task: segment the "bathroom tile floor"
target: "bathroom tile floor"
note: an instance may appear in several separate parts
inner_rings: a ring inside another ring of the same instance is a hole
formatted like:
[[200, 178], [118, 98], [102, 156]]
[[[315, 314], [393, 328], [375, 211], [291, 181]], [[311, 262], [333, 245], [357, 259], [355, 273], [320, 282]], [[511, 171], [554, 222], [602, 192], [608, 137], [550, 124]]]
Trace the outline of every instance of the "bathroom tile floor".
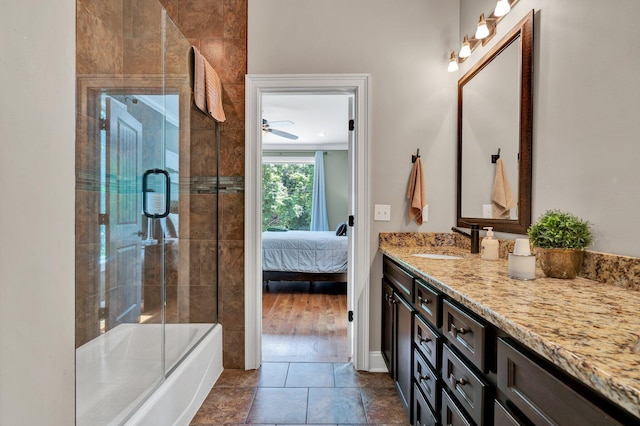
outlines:
[[391, 378], [386, 373], [372, 373], [355, 371], [350, 363], [330, 363], [320, 362], [300, 363], [268, 362], [257, 370], [225, 370], [206, 399], [191, 423], [192, 426], [212, 426], [249, 424], [266, 426], [315, 424], [320, 425], [399, 425], [408, 425], [409, 423]]

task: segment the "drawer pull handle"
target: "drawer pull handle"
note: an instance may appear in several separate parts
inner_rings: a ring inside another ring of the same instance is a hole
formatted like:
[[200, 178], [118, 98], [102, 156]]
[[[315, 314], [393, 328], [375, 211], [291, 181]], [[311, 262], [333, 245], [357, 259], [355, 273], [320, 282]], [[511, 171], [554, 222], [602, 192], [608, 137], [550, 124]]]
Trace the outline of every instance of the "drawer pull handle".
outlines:
[[453, 324], [451, 324], [451, 333], [453, 334], [454, 338], [459, 334], [463, 335], [467, 333], [468, 330], [464, 328], [458, 328]]
[[424, 299], [420, 296], [418, 296], [418, 300], [420, 304], [429, 304], [433, 301], [432, 300], [428, 298]]
[[420, 344], [427, 343], [432, 341], [433, 340], [427, 337], [422, 337], [420, 336], [419, 338]]
[[450, 374], [449, 379], [449, 380], [451, 384], [454, 388], [458, 385], [464, 386], [463, 385], [467, 384], [467, 382], [466, 380], [462, 378], [456, 379], [456, 377], [452, 374]]
[[421, 376], [420, 379], [421, 383], [422, 381], [426, 381], [430, 380], [430, 377], [428, 376]]

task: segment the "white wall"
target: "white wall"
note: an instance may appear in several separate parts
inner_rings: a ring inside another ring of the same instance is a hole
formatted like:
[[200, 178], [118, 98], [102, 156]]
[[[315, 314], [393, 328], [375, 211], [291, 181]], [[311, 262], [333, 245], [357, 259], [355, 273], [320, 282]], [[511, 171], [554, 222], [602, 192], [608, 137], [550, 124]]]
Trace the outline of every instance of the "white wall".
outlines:
[[74, 163], [75, 159], [74, 122], [75, 90], [75, 2], [71, 0], [24, 0], [17, 2], [3, 2], [3, 22], [0, 26], [0, 162], [0, 182], [2, 189], [0, 217], [0, 233], [3, 241], [0, 247], [0, 425], [74, 425]]
[[[569, 210], [593, 222], [596, 240], [592, 249], [640, 257], [640, 233], [636, 225], [640, 203], [640, 177], [636, 164], [640, 156], [638, 106], [640, 87], [635, 80], [640, 64], [640, 30], [635, 21], [640, 12], [640, 2], [629, 0], [616, 2], [618, 10], [599, 0], [521, 0], [500, 24], [498, 35], [486, 46], [478, 48], [456, 73], [445, 73], [447, 52], [460, 50], [459, 34], [471, 33], [474, 29], [458, 28], [457, 21], [484, 11], [457, 10], [459, 2], [427, 0], [374, 1], [249, 0], [248, 73], [371, 73], [371, 204], [391, 204], [391, 222], [373, 222], [371, 229], [371, 251], [376, 254], [378, 232], [405, 231], [449, 231], [455, 220], [456, 80], [531, 9], [536, 8], [535, 25], [533, 164], [533, 218], [554, 207]], [[429, 222], [420, 227], [407, 222], [405, 193], [410, 165], [410, 155], [419, 147], [424, 163], [429, 204]], [[371, 268], [371, 350], [379, 349], [380, 255], [375, 255]], [[463, 7], [473, 7], [473, 2], [463, 0]]]
[[[423, 0], [323, 0], [248, 0], [248, 73], [253, 74], [327, 73], [371, 73], [370, 143], [371, 161], [371, 204], [391, 204], [391, 221], [371, 223], [371, 325], [370, 347], [375, 351], [379, 346], [381, 257], [377, 252], [379, 232], [404, 231], [449, 231], [455, 220], [456, 90], [457, 75], [446, 72], [448, 53], [457, 44], [459, 11], [457, 1]], [[411, 166], [411, 155], [419, 148], [422, 157], [429, 203], [429, 222], [421, 226], [408, 222], [406, 193]]]
[[[615, 2], [615, 6], [598, 0], [569, 0], [560, 2], [551, 0], [520, 0], [509, 15], [500, 22], [497, 35], [487, 46], [478, 48], [459, 70], [460, 77], [530, 10], [535, 9], [533, 152], [533, 219], [548, 209], [568, 210], [592, 222], [595, 233], [593, 250], [640, 257], [638, 221], [640, 177], [637, 164], [640, 157], [640, 116], [637, 103], [640, 98], [640, 86], [637, 81], [637, 71], [640, 67], [640, 28], [635, 19], [640, 13], [640, 2], [629, 0]], [[462, 8], [475, 7], [471, 1], [462, 1]], [[461, 28], [461, 34], [472, 31]], [[475, 15], [467, 11], [460, 15]]]

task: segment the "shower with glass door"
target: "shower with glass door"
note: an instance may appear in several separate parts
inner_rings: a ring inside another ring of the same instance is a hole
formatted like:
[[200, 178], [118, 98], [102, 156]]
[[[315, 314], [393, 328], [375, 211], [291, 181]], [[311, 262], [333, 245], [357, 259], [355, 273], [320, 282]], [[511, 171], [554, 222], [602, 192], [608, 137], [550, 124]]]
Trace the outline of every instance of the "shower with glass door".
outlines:
[[[121, 16], [115, 17], [89, 0], [79, 0], [78, 21], [102, 22], [108, 27], [79, 25], [77, 36], [77, 78], [78, 82], [76, 164], [76, 424], [81, 425], [124, 424], [158, 390], [217, 324], [217, 276], [213, 275], [205, 283], [193, 272], [196, 264], [217, 265], [217, 240], [201, 241], [192, 237], [195, 226], [190, 226], [191, 194], [189, 177], [191, 94], [188, 70], [190, 44], [173, 23], [157, 0], [125, 0]], [[206, 252], [198, 248], [204, 245], [214, 248]], [[108, 49], [114, 43], [123, 49]]]

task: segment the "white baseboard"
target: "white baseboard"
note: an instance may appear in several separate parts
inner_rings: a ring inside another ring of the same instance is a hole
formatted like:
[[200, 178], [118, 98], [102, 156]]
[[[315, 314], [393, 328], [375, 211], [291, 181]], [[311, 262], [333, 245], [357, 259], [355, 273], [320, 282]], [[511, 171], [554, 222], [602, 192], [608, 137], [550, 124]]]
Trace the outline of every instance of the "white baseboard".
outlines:
[[384, 373], [388, 372], [386, 365], [381, 352], [379, 351], [369, 351], [369, 372]]

